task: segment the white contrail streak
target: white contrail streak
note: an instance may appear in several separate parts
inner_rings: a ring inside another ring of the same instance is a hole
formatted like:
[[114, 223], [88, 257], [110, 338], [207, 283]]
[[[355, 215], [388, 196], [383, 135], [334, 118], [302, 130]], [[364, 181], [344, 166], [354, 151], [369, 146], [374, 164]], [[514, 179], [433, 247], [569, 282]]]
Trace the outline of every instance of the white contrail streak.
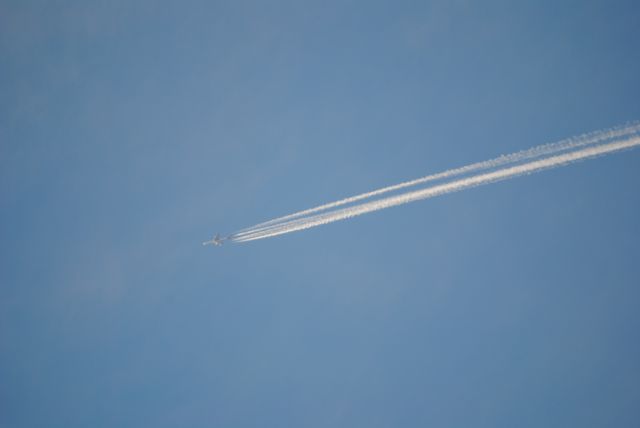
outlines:
[[606, 130], [594, 132], [577, 137], [571, 138], [555, 143], [547, 144], [489, 160], [453, 169], [382, 188], [358, 195], [346, 198], [264, 222], [243, 230], [233, 235], [238, 241], [242, 237], [247, 237], [259, 232], [272, 229], [276, 225], [280, 225], [291, 220], [317, 213], [377, 196], [430, 182], [497, 167], [560, 153], [566, 151], [596, 144], [614, 139], [640, 131], [640, 124], [636, 123], [614, 128]]
[[238, 242], [244, 242], [276, 236], [358, 216], [367, 213], [387, 208], [462, 190], [552, 168], [618, 151], [640, 146], [640, 136], [635, 135], [613, 142], [553, 156], [529, 162], [463, 178], [442, 184], [435, 185], [425, 188], [337, 210], [326, 213], [278, 224], [271, 228], [243, 236], [232, 236], [232, 240]]

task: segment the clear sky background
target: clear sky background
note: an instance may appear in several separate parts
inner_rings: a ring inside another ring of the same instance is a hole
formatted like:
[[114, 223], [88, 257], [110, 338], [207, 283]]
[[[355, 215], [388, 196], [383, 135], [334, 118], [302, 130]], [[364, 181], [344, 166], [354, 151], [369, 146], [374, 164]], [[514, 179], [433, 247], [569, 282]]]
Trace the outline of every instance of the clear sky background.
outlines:
[[395, 427], [400, 426], [637, 427], [640, 419], [640, 150], [624, 152], [562, 168], [412, 204], [278, 238], [217, 248], [200, 246], [205, 239], [338, 198], [640, 118], [640, 4], [636, 1], [188, 1], [184, 2], [0, 1], [0, 427]]

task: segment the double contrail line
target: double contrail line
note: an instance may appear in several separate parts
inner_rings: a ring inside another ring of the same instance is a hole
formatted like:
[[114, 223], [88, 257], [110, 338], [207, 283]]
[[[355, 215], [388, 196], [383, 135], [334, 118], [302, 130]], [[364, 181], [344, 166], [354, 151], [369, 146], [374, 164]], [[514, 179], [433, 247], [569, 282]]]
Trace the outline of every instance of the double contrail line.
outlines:
[[[486, 161], [472, 164], [354, 196], [264, 222], [231, 235], [227, 239], [233, 242], [246, 242], [280, 235], [342, 220], [379, 210], [470, 188], [569, 164], [575, 162], [635, 147], [640, 145], [640, 123], [596, 132], [514, 153]], [[432, 182], [437, 182], [426, 187], [366, 202], [354, 203], [396, 191]]]

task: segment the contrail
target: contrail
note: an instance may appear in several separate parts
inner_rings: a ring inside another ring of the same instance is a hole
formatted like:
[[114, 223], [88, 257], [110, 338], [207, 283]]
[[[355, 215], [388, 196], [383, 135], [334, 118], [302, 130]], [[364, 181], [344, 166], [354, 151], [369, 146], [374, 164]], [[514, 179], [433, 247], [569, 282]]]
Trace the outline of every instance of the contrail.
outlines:
[[428, 175], [420, 178], [389, 186], [301, 211], [264, 222], [240, 231], [233, 235], [235, 241], [239, 241], [241, 237], [247, 237], [261, 231], [269, 230], [273, 227], [295, 219], [328, 210], [388, 193], [430, 182], [440, 180], [506, 165], [560, 153], [566, 151], [593, 145], [635, 133], [640, 132], [640, 123], [633, 123], [628, 125], [590, 133], [553, 143], [547, 144], [507, 155], [503, 155], [487, 161], [480, 162], [434, 174]]
[[[575, 146], [563, 146], [560, 152], [574, 148], [574, 151], [558, 154], [541, 159], [506, 167], [489, 172], [481, 173], [441, 184], [437, 184], [426, 188], [407, 192], [401, 194], [332, 211], [278, 223], [266, 228], [257, 229], [250, 229], [245, 235], [231, 235], [230, 240], [237, 242], [244, 242], [271, 237], [354, 217], [367, 213], [411, 202], [458, 191], [515, 177], [565, 165], [570, 163], [640, 146], [640, 136], [634, 134], [638, 134], [638, 125], [625, 128], [620, 128], [616, 134], [610, 134], [611, 131], [595, 134], [592, 138], [599, 142], [617, 139], [613, 141], [575, 150], [575, 147], [582, 147], [585, 143]], [[533, 148], [530, 152], [541, 148]], [[556, 149], [552, 153], [560, 150]]]

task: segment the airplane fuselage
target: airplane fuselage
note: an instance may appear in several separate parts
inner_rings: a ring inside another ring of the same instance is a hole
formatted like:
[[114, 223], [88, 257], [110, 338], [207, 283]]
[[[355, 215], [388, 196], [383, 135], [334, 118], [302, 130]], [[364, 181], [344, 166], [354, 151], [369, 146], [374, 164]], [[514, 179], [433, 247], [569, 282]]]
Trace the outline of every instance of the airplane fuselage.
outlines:
[[222, 246], [223, 242], [224, 242], [225, 238], [221, 238], [219, 234], [217, 234], [213, 239], [209, 241], [203, 242], [203, 245], [207, 245]]

